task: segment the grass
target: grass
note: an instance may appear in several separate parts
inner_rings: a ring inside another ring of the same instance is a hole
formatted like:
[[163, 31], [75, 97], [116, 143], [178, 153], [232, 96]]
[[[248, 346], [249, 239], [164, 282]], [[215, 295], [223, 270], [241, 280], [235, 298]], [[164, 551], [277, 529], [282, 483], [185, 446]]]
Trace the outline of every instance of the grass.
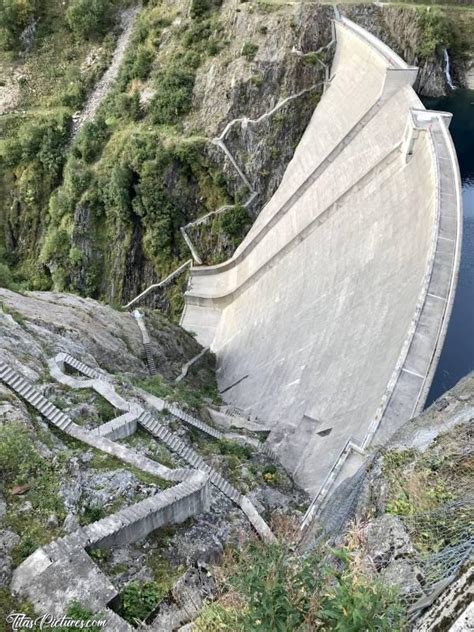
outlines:
[[174, 485], [174, 482], [167, 481], [158, 477], [143, 471], [131, 465], [125, 463], [117, 458], [94, 449], [94, 456], [90, 463], [90, 467], [97, 470], [110, 471], [121, 469], [125, 469], [130, 472], [142, 483], [148, 485], [155, 485], [159, 491], [159, 489], [166, 489]]
[[210, 383], [200, 388], [194, 388], [183, 382], [176, 385], [166, 382], [162, 376], [158, 374], [152, 377], [143, 379], [135, 379], [133, 382], [134, 386], [138, 387], [160, 398], [170, 402], [179, 402], [180, 406], [184, 404], [191, 409], [198, 410], [207, 404], [209, 399], [216, 404], [221, 404], [221, 399], [215, 383]]
[[[34, 435], [19, 423], [11, 423], [7, 426], [0, 426], [0, 489], [7, 503], [6, 525], [20, 536], [20, 542], [12, 551], [13, 562], [16, 567], [37, 548], [60, 536], [61, 528], [48, 523], [50, 517], [54, 516], [58, 525], [65, 519], [66, 513], [63, 502], [59, 494], [60, 486], [65, 469], [65, 457], [60, 457], [51, 462], [39, 454], [35, 445]], [[14, 493], [17, 486], [28, 486], [25, 492], [18, 495]], [[25, 510], [25, 503], [31, 503], [31, 510]]]
[[134, 434], [122, 441], [132, 449], [144, 449], [146, 454], [161, 464], [172, 469], [175, 466], [172, 453], [163, 445], [151, 438], [149, 434], [142, 429], [138, 428]]
[[[442, 513], [436, 514], [437, 510], [454, 501], [468, 495], [472, 485], [472, 475], [474, 467], [472, 455], [466, 447], [472, 444], [472, 429], [467, 425], [461, 425], [437, 438], [425, 452], [419, 452], [413, 449], [402, 451], [389, 451], [384, 455], [383, 472], [389, 486], [389, 492], [385, 512], [401, 516], [410, 525], [415, 545], [423, 552], [436, 551], [447, 544], [443, 533], [447, 531]], [[454, 525], [457, 516], [446, 515], [446, 520]], [[435, 518], [429, 519], [431, 512]]]
[[213, 569], [218, 588], [218, 596], [216, 601], [205, 606], [194, 625], [196, 632], [218, 631], [241, 632], [252, 630], [259, 632], [278, 632], [314, 630], [338, 630], [342, 632], [395, 631], [404, 629], [403, 611], [396, 594], [367, 577], [355, 574], [350, 567], [350, 557], [346, 551], [334, 551], [329, 562], [327, 551], [319, 550], [306, 556], [295, 555], [292, 551], [290, 531], [286, 527], [276, 545], [253, 541], [238, 549], [227, 548], [221, 564]]
[[167, 541], [176, 530], [171, 526], [157, 531], [150, 537], [149, 541], [159, 541], [159, 546], [152, 549], [147, 558], [146, 564], [153, 574], [153, 581], [134, 581], [128, 584], [120, 595], [121, 601], [119, 612], [126, 620], [133, 624], [138, 620], [145, 621], [168, 594], [184, 569], [179, 566], [173, 566], [163, 554], [163, 549]]

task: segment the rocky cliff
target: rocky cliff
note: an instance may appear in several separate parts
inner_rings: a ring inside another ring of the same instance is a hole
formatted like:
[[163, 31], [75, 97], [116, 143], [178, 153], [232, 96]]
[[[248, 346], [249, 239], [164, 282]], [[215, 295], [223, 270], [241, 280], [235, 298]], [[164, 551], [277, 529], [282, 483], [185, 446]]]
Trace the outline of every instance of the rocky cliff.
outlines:
[[347, 546], [355, 555], [352, 564], [387, 584], [394, 585], [411, 610], [412, 618], [416, 620], [415, 629], [445, 631], [457, 621], [473, 621], [467, 610], [472, 597], [469, 587], [469, 559], [472, 554], [471, 526], [474, 513], [472, 494], [472, 438], [474, 415], [474, 375], [470, 374], [419, 416], [406, 423], [382, 449], [375, 450], [366, 464], [354, 477], [343, 482], [335, 491], [320, 516], [318, 538], [329, 538], [340, 545]]
[[[264, 449], [256, 434], [238, 428], [238, 420], [219, 410], [221, 404], [215, 383], [213, 357], [206, 353], [184, 373], [183, 368], [202, 351], [193, 337], [157, 314], [145, 311], [145, 321], [158, 374], [151, 376], [146, 365], [141, 332], [133, 316], [88, 299], [58, 293], [40, 292], [20, 294], [0, 289], [0, 361], [23, 376], [33, 388], [91, 438], [97, 429], [121, 414], [91, 386], [76, 390], [57, 380], [50, 371], [49, 360], [59, 353], [68, 353], [92, 368], [99, 368], [128, 403], [143, 406], [173, 434], [172, 446], [176, 447], [176, 441], [202, 455], [207, 464], [224, 477], [265, 517], [275, 513], [298, 519], [309, 500]], [[178, 476], [187, 464], [174, 450], [142, 429], [108, 443], [115, 451], [103, 451], [100, 442], [85, 443], [58, 428], [3, 381], [0, 388], [0, 630], [11, 611], [33, 615], [32, 606], [11, 593], [12, 571], [39, 548], [136, 504], [169, 488], [174, 482], [146, 472], [142, 467], [145, 462], [173, 469]], [[207, 576], [206, 566], [221, 557], [224, 547], [255, 538], [252, 526], [238, 506], [216, 488], [211, 491], [209, 510], [197, 513], [182, 525], [163, 528], [145, 538], [137, 536], [131, 543], [90, 552], [93, 563], [107, 576], [121, 596], [114, 606], [127, 621], [158, 617], [157, 629], [171, 631], [197, 614], [205, 597], [212, 593], [212, 580]], [[180, 421], [166, 408], [152, 408], [163, 397], [171, 411], [173, 403], [212, 424], [211, 410], [230, 434], [219, 434], [210, 426], [211, 437]], [[74, 576], [73, 587], [86, 611], [88, 582], [82, 590], [69, 556], [62, 567]], [[135, 456], [134, 465], [120, 457], [124, 451]], [[44, 587], [37, 583], [38, 600], [45, 599]], [[71, 603], [54, 605], [67, 611]], [[187, 608], [187, 597], [195, 602], [192, 609]]]

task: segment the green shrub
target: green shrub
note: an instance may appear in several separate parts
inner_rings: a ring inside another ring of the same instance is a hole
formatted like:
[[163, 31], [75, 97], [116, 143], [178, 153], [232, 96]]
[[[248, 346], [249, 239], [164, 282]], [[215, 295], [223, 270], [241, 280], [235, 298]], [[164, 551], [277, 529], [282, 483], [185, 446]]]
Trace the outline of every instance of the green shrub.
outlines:
[[155, 609], [165, 595], [160, 585], [156, 582], [144, 582], [142, 583], [135, 581], [126, 586], [121, 596], [122, 600], [121, 614], [129, 623], [136, 623], [136, 620], [144, 621]]
[[7, 264], [0, 262], [0, 287], [8, 289], [13, 289], [15, 286], [13, 279], [12, 273]]
[[19, 42], [19, 36], [24, 29], [35, 16], [38, 8], [36, 0], [0, 0], [0, 48], [9, 49], [18, 46]]
[[35, 449], [30, 433], [19, 424], [12, 424], [10, 425], [0, 426], [0, 483], [3, 485], [19, 485], [27, 483], [38, 474], [44, 462]]
[[[51, 115], [46, 119], [33, 119], [24, 123], [20, 128], [14, 141], [19, 146], [19, 151], [15, 153], [15, 160], [19, 163], [37, 163], [49, 175], [53, 178], [58, 177], [64, 162], [64, 149], [67, 142], [70, 122], [70, 117], [66, 112], [62, 111], [55, 115]], [[10, 164], [14, 161], [10, 158]]]
[[236, 246], [244, 237], [251, 224], [251, 220], [245, 207], [241, 205], [236, 205], [236, 206], [221, 214], [219, 218], [220, 228], [229, 241]]
[[51, 227], [48, 231], [40, 253], [40, 261], [43, 263], [47, 263], [51, 261], [67, 257], [71, 246], [69, 234], [65, 229], [61, 228]]
[[252, 61], [255, 57], [258, 51], [258, 46], [255, 44], [251, 42], [246, 42], [243, 47], [242, 50], [242, 56], [244, 56], [248, 61]]
[[103, 397], [97, 394], [94, 399], [94, 405], [96, 409], [99, 416], [104, 423], [109, 421], [113, 419], [118, 416], [116, 409]]
[[200, 19], [204, 18], [208, 16], [216, 9], [222, 5], [222, 0], [192, 0], [190, 11], [190, 14], [193, 19]]
[[114, 3], [110, 0], [72, 0], [66, 12], [66, 18], [69, 26], [74, 33], [81, 38], [88, 39], [95, 36], [104, 34], [107, 30], [111, 22], [111, 18], [113, 14]]
[[179, 118], [190, 111], [192, 104], [192, 96], [194, 85], [195, 77], [194, 73], [185, 68], [174, 64], [159, 73], [156, 86], [157, 91], [151, 102], [150, 107], [151, 114], [154, 122], [158, 124], [172, 124], [177, 122]]
[[422, 8], [417, 9], [418, 17], [418, 22], [421, 32], [420, 36], [421, 40], [418, 44], [416, 52], [421, 59], [427, 59], [447, 46], [451, 38], [449, 23], [444, 15], [437, 10], [432, 8]]
[[252, 630], [258, 632], [301, 632], [318, 629], [342, 632], [398, 632], [405, 629], [403, 610], [396, 594], [379, 583], [355, 574], [350, 568], [350, 560], [345, 552], [337, 554], [341, 561], [339, 571], [333, 561], [330, 567], [318, 553], [304, 556], [291, 554], [288, 544], [265, 544], [257, 542], [249, 545], [227, 556], [222, 583], [224, 593], [229, 590], [234, 591], [232, 602], [239, 607], [226, 607], [218, 603], [205, 607], [195, 624], [196, 632], [205, 632], [205, 625], [218, 624], [214, 629], [232, 632], [239, 630]]
[[74, 148], [74, 155], [82, 158], [87, 163], [93, 163], [98, 157], [108, 136], [108, 132], [104, 119], [98, 118], [97, 119], [86, 123], [80, 133]]
[[235, 441], [223, 440], [219, 440], [219, 450], [222, 455], [232, 455], [238, 457], [239, 460], [248, 460], [252, 455], [252, 450], [247, 446], [239, 443]]
[[87, 505], [83, 508], [81, 513], [80, 520], [81, 525], [85, 525], [93, 523], [98, 521], [102, 519], [106, 516], [105, 510], [101, 507]]

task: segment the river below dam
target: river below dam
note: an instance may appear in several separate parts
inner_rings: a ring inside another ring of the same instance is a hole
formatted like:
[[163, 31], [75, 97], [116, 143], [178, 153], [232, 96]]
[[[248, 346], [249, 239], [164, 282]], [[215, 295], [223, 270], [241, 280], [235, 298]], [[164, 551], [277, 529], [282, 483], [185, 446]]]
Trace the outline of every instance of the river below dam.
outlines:
[[427, 406], [453, 386], [463, 377], [474, 370], [474, 90], [455, 89], [447, 96], [436, 99], [423, 99], [425, 106], [430, 109], [442, 110], [454, 113], [450, 128], [458, 156], [463, 186], [464, 219], [462, 253], [458, 284], [453, 310], [440, 360], [427, 401]]

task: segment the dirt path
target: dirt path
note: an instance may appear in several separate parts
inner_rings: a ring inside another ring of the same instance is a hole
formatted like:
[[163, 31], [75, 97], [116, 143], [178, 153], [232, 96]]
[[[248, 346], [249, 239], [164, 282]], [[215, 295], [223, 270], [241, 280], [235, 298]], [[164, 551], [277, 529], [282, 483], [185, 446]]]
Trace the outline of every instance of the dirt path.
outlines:
[[132, 33], [135, 22], [141, 9], [141, 5], [123, 11], [120, 16], [122, 32], [118, 38], [116, 48], [113, 55], [112, 62], [88, 98], [84, 108], [78, 117], [74, 119], [71, 141], [75, 138], [85, 123], [93, 119], [100, 105], [108, 93], [113, 83], [117, 77]]

